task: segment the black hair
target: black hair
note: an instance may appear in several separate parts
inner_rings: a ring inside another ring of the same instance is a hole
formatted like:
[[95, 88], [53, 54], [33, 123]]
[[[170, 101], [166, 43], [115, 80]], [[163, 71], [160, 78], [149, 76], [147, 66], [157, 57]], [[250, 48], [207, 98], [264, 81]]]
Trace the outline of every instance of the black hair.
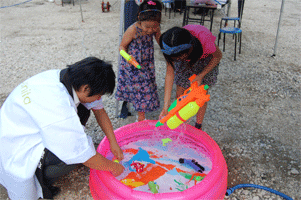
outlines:
[[[203, 54], [203, 50], [202, 45], [199, 40], [195, 37], [187, 30], [183, 28], [177, 27], [173, 27], [162, 34], [160, 38], [160, 48], [163, 49], [163, 42], [170, 47], [173, 47], [178, 46], [184, 44], [192, 44], [193, 49], [188, 58], [190, 60], [188, 65], [191, 67], [196, 63], [198, 59], [200, 59]], [[163, 54], [168, 63], [173, 67], [173, 58], [178, 57], [190, 51], [190, 48], [189, 48], [178, 53], [170, 55], [168, 55], [164, 53]]]
[[156, 21], [159, 23], [161, 23], [161, 17], [162, 5], [160, 1], [156, 0], [144, 0], [140, 5], [138, 11], [137, 20], [140, 21]]
[[98, 94], [102, 95], [107, 94], [113, 94], [115, 86], [115, 74], [112, 68], [112, 65], [95, 57], [87, 57], [87, 58], [68, 66], [67, 72], [68, 76], [68, 81], [77, 92], [80, 88], [80, 87], [84, 85], [88, 85], [90, 90], [89, 96], [98, 95]]

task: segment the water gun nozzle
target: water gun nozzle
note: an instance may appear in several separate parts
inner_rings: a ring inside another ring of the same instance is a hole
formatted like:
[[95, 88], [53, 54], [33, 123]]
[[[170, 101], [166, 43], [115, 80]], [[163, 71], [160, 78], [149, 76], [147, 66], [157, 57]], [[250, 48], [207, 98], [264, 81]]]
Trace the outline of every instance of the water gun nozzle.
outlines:
[[134, 66], [138, 69], [141, 69], [141, 67], [139, 63], [135, 60], [135, 58], [130, 55], [125, 51], [124, 50], [120, 50], [120, 54], [126, 61]]
[[158, 121], [155, 126], [158, 127], [164, 125], [164, 124], [159, 121]]

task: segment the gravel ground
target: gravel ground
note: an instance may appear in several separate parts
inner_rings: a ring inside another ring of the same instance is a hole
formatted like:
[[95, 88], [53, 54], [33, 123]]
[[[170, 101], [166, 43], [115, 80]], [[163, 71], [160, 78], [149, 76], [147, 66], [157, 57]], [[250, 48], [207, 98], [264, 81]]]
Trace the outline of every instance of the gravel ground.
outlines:
[[[272, 57], [275, 40], [281, 1], [255, 0], [246, 1], [243, 20], [242, 54], [237, 55], [237, 61], [233, 61], [234, 43], [229, 35], [226, 39], [226, 51], [220, 64], [220, 73], [218, 77], [218, 83], [210, 89], [211, 98], [205, 117], [203, 128], [219, 145], [227, 162], [229, 172], [228, 177], [228, 188], [243, 183], [251, 183], [266, 186], [286, 194], [295, 199], [301, 199], [300, 184], [301, 165], [300, 160], [300, 123], [301, 119], [300, 112], [301, 77], [300, 62], [300, 15], [301, 5], [299, 0], [286, 0], [284, 10], [276, 57]], [[110, 12], [102, 13], [99, 1], [93, 0], [82, 0], [82, 6], [84, 23], [81, 18], [79, 2], [75, 1], [75, 6], [66, 3], [63, 7], [56, 2], [52, 3], [41, 0], [35, 0], [13, 7], [3, 7], [22, 2], [21, 0], [1, 0], [0, 5], [1, 50], [0, 75], [0, 107], [11, 91], [20, 83], [35, 74], [50, 69], [61, 69], [88, 56], [95, 56], [112, 62], [117, 73], [119, 33], [120, 1], [109, 1], [113, 5]], [[61, 187], [62, 191], [55, 199], [92, 199], [89, 188], [89, 169], [83, 166], [60, 179], [56, 184]], [[262, 190], [252, 189], [239, 189], [225, 199], [267, 199], [272, 200], [281, 198], [276, 195]], [[105, 107], [115, 129], [135, 121], [136, 116], [120, 119], [115, 117], [115, 100], [113, 95], [104, 98]], [[157, 44], [155, 50], [157, 81], [160, 97], [163, 105], [165, 67], [165, 62]], [[95, 118], [91, 117], [88, 122], [87, 133], [93, 137], [96, 147], [104, 136], [97, 124]], [[169, 20], [168, 15], [163, 17], [162, 32], [174, 26], [181, 26], [183, 17], [178, 13]], [[221, 12], [216, 12], [212, 33], [217, 37]], [[8, 199], [6, 190], [0, 185], [0, 199]], [[160, 110], [147, 114], [147, 119], [157, 119]], [[235, 13], [237, 4], [233, 1], [231, 13]], [[195, 119], [189, 121], [192, 125]]]

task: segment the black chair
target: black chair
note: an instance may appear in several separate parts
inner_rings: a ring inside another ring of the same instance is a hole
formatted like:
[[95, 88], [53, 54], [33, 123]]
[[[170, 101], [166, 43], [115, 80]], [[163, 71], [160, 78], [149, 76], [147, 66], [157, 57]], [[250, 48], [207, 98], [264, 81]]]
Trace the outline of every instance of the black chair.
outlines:
[[183, 11], [184, 12], [186, 5], [186, 0], [174, 0], [174, 12], [180, 12], [180, 15]]
[[74, 1], [76, 0], [61, 0], [62, 5], [62, 7], [64, 3], [70, 3], [71, 4], [72, 2], [74, 7]]
[[[219, 43], [221, 36], [222, 32], [223, 34], [223, 51], [225, 51], [225, 35], [228, 34], [232, 34], [235, 40], [235, 47], [234, 60], [236, 60], [236, 52], [237, 42], [239, 42], [239, 54], [241, 54], [241, 38], [242, 34], [241, 23], [240, 18], [236, 17], [225, 17], [221, 19], [220, 27], [220, 31], [218, 37], [218, 45], [219, 47]], [[225, 24], [228, 24], [228, 21], [233, 21], [234, 23], [234, 25], [230, 27], [224, 26], [226, 27], [222, 27], [223, 21], [225, 21]], [[237, 26], [236, 24], [237, 21]]]
[[174, 0], [162, 0], [163, 6], [164, 4], [165, 12], [165, 16], [167, 12], [167, 8], [169, 11], [169, 18], [170, 20], [171, 12], [174, 8]]

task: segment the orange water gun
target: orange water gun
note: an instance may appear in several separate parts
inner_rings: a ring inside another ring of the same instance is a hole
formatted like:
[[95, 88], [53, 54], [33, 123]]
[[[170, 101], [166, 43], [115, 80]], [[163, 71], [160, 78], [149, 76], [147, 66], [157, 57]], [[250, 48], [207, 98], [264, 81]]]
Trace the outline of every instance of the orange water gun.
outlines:
[[[207, 95], [207, 89], [210, 87], [207, 85], [200, 85], [199, 87], [197, 82], [194, 82], [190, 85], [192, 86], [183, 92], [185, 93], [178, 98], [178, 99], [173, 102], [168, 110], [168, 114], [163, 118], [156, 123], [156, 127], [161, 126], [167, 121], [167, 125], [170, 129], [174, 129], [193, 116], [198, 112], [199, 108], [203, 106], [206, 102], [210, 100], [210, 95]], [[189, 79], [191, 82], [197, 77], [194, 73]]]
[[120, 53], [123, 58], [129, 63], [136, 67], [136, 68], [141, 69], [141, 68], [140, 64], [136, 61], [134, 57], [130, 55], [125, 51], [124, 50], [120, 50]]

